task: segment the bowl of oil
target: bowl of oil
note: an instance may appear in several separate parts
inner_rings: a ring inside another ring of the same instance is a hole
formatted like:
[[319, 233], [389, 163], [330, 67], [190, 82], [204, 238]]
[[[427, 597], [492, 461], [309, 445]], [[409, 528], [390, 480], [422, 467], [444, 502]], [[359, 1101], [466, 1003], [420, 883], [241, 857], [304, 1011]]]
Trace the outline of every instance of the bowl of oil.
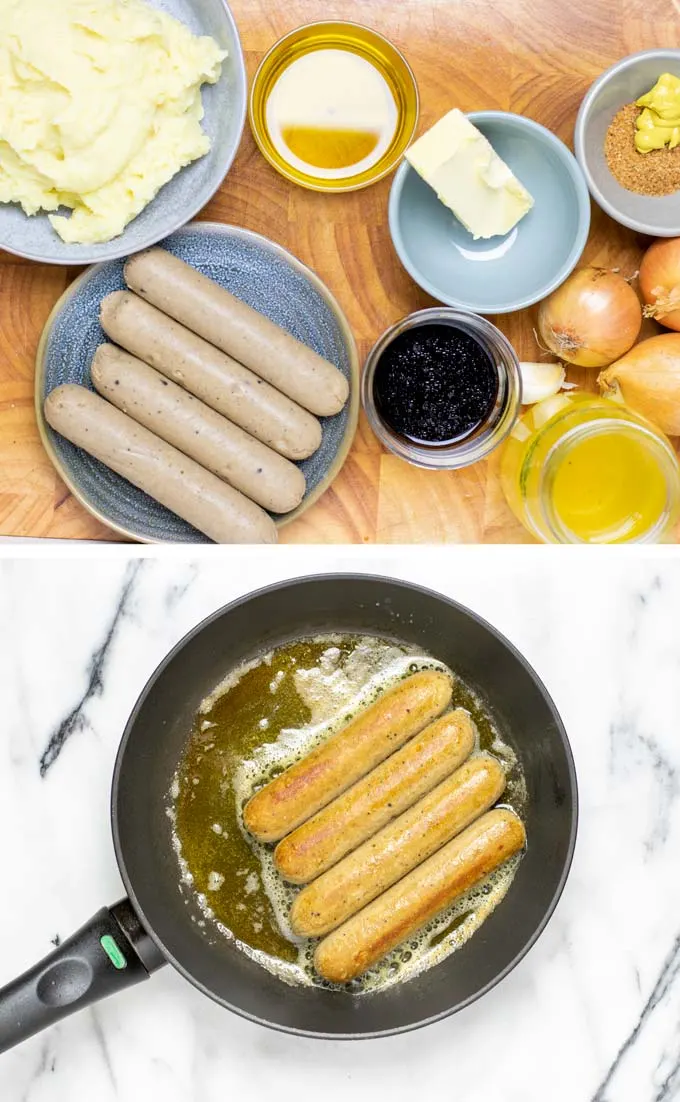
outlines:
[[294, 30], [274, 44], [260, 64], [251, 89], [249, 111], [251, 130], [261, 153], [282, 176], [308, 189], [327, 192], [341, 192], [360, 189], [382, 178], [395, 168], [416, 132], [419, 109], [418, 89], [412, 70], [399, 50], [379, 33], [358, 24], [334, 21], [313, 23]]

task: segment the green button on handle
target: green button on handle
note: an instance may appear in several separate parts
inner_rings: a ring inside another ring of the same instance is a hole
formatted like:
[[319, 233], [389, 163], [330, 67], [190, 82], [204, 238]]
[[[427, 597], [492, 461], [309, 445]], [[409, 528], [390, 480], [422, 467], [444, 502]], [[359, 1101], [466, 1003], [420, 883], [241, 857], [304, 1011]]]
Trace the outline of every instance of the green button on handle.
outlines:
[[147, 978], [151, 972], [165, 963], [165, 959], [141, 924], [128, 899], [123, 899], [109, 907], [101, 908], [74, 934], [65, 940], [52, 952], [13, 981], [0, 988], [0, 1053], [78, 1010]]
[[123, 953], [114, 939], [111, 935], [107, 934], [100, 938], [100, 944], [116, 969], [121, 970], [127, 968], [127, 961]]

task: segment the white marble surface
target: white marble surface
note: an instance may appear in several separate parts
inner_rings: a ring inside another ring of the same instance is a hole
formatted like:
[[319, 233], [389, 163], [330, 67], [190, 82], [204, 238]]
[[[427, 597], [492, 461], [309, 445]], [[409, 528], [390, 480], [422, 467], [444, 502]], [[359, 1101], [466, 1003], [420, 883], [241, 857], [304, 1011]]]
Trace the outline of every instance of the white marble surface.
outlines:
[[680, 557], [662, 550], [586, 552], [507, 547], [418, 549], [281, 548], [252, 552], [138, 553], [114, 547], [46, 555], [31, 548], [0, 559], [0, 859], [3, 877], [0, 913], [0, 985], [50, 949], [50, 938], [67, 936], [98, 907], [122, 895], [109, 833], [108, 799], [113, 757], [127, 715], [145, 681], [163, 655], [197, 620], [237, 595], [283, 577], [340, 568], [382, 572], [427, 584], [467, 604], [497, 625], [523, 651], [545, 681], [564, 717], [576, 757], [582, 804], [580, 834], [572, 874], [556, 914], [535, 948], [501, 985], [465, 1012], [426, 1029], [393, 1039], [356, 1043], [303, 1040], [267, 1031], [216, 1007], [167, 967], [144, 984], [82, 1013], [0, 1057], [1, 1102], [220, 1102], [235, 1098], [295, 1102], [307, 1098], [409, 1101], [434, 1097], [462, 1102], [670, 1102], [680, 1091]]

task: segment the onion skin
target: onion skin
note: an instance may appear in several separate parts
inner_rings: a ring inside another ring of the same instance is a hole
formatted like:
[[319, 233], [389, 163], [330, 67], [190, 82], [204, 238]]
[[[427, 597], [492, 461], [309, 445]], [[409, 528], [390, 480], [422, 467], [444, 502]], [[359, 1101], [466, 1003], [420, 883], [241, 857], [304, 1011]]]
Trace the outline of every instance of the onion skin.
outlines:
[[620, 398], [634, 410], [646, 417], [666, 434], [676, 436], [680, 435], [680, 334], [668, 333], [652, 337], [642, 341], [598, 376], [598, 383], [604, 396]]
[[639, 286], [645, 304], [644, 315], [653, 318], [664, 327], [676, 331], [680, 331], [680, 237], [657, 241], [648, 248], [641, 262], [639, 274]]
[[540, 337], [548, 349], [563, 360], [582, 367], [597, 368], [606, 366], [617, 360], [632, 347], [639, 334], [642, 323], [642, 309], [636, 293], [622, 276], [614, 271], [592, 267], [586, 267], [575, 272], [540, 305], [538, 319]]

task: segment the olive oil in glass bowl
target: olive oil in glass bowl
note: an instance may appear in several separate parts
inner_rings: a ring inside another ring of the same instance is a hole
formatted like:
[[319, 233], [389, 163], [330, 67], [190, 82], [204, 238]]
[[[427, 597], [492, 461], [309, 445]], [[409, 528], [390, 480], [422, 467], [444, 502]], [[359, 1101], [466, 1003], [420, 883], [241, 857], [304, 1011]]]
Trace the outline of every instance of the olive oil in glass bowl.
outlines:
[[559, 394], [529, 408], [515, 425], [505, 445], [501, 460], [501, 480], [508, 504], [530, 533], [543, 542], [594, 544], [658, 542], [668, 538], [680, 514], [680, 466], [670, 442], [654, 425], [622, 403], [590, 394]]

